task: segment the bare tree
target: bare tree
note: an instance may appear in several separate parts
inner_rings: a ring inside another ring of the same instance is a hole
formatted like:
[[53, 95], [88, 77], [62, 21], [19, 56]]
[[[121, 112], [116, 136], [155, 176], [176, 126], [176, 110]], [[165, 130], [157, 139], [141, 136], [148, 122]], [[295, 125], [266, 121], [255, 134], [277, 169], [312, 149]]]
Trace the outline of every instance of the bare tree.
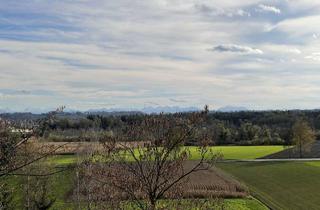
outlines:
[[7, 121], [3, 120], [0, 119], [0, 177], [6, 174], [6, 172], [15, 167], [14, 164], [14, 160], [16, 156], [17, 149], [19, 142], [20, 138], [18, 137], [20, 136], [15, 133], [11, 132], [10, 125], [11, 124]]
[[13, 123], [6, 120], [0, 119], [0, 178], [8, 175], [13, 174], [17, 171], [42, 159], [51, 155], [56, 151], [66, 145], [61, 145], [57, 147], [44, 148], [38, 148], [38, 150], [44, 151], [37, 156], [36, 156], [26, 161], [25, 158], [21, 158], [21, 147], [29, 142], [34, 137], [42, 136], [46, 132], [48, 128], [48, 124], [53, 121], [56, 114], [63, 111], [64, 107], [60, 107], [55, 111], [49, 112], [46, 117], [36, 122], [31, 122]]
[[310, 144], [311, 143], [315, 141], [315, 134], [313, 130], [306, 121], [302, 120], [303, 119], [298, 119], [295, 123], [293, 127], [293, 141], [298, 148], [300, 158], [304, 157], [303, 156], [303, 152]]
[[[1, 195], [0, 200], [2, 206], [6, 205], [9, 206], [10, 197], [13, 197], [7, 193], [12, 193], [12, 191], [7, 185], [8, 176], [12, 176], [13, 175], [27, 177], [27, 188], [29, 191], [29, 183], [30, 177], [46, 177], [66, 170], [68, 169], [51, 170], [53, 171], [45, 170], [24, 170], [36, 163], [55, 153], [55, 151], [64, 146], [64, 145], [56, 147], [49, 147], [44, 146], [31, 149], [33, 144], [31, 140], [35, 137], [42, 135], [47, 128], [47, 126], [57, 113], [62, 111], [64, 108], [60, 108], [55, 111], [48, 113], [46, 117], [36, 122], [23, 122], [15, 123], [0, 119], [0, 184], [1, 190], [5, 190], [5, 194]], [[28, 208], [30, 201], [28, 198]]]
[[[51, 180], [52, 176], [40, 176], [42, 177], [36, 176], [38, 177], [32, 177], [30, 185], [31, 193], [29, 190], [31, 203], [33, 209], [41, 210], [45, 210], [50, 209], [55, 202], [56, 198], [52, 190], [52, 181], [54, 180]], [[50, 168], [48, 168], [43, 166], [40, 166], [39, 170], [43, 171]], [[44, 173], [46, 172], [41, 172]]]
[[[27, 209], [43, 210], [48, 209], [54, 204], [55, 200], [55, 196], [53, 190], [53, 185], [54, 179], [56, 174], [66, 170], [67, 169], [56, 169], [54, 164], [46, 158], [41, 158], [43, 159], [37, 161], [32, 164], [26, 166], [19, 170], [9, 175], [15, 175], [18, 179], [22, 188], [23, 199], [21, 200], [24, 208]], [[26, 142], [20, 150], [19, 158], [23, 158], [26, 163], [29, 160], [34, 160], [37, 156], [41, 156], [47, 151], [39, 151], [37, 146], [30, 142]]]
[[[213, 164], [217, 156], [212, 152], [208, 146], [212, 141], [206, 131], [205, 123], [208, 111], [207, 105], [204, 111], [200, 112], [191, 113], [187, 115], [180, 114], [170, 115], [165, 114], [146, 116], [141, 123], [134, 123], [125, 128], [120, 132], [116, 133], [112, 136], [108, 136], [103, 143], [104, 149], [104, 153], [97, 154], [93, 155], [94, 162], [91, 168], [92, 170], [88, 176], [96, 182], [96, 190], [92, 196], [101, 196], [96, 198], [98, 202], [113, 203], [116, 201], [120, 203], [125, 200], [135, 204], [139, 209], [155, 210], [160, 199], [168, 198], [179, 199], [183, 197], [184, 183], [192, 173], [203, 170], [208, 170]], [[197, 158], [191, 168], [184, 167], [185, 162], [192, 158], [192, 154], [189, 147], [184, 146], [186, 142], [191, 139], [197, 141]], [[131, 141], [144, 141], [145, 145], [133, 147], [125, 142]], [[97, 157], [102, 158], [97, 163]], [[118, 209], [122, 206], [118, 204]]]

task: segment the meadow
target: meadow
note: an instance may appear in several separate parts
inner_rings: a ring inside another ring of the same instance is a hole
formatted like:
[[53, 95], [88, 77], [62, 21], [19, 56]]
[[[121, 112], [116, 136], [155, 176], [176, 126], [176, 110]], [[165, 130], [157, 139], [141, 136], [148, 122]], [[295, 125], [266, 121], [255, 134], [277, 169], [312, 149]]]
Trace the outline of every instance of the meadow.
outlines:
[[231, 174], [239, 180], [247, 185], [253, 195], [261, 200], [270, 207], [274, 209], [287, 209], [294, 210], [303, 209], [314, 210], [319, 209], [320, 203], [319, 195], [320, 193], [320, 161], [318, 162], [249, 162], [227, 163], [219, 163], [218, 167]]
[[[211, 148], [213, 152], [220, 153], [223, 155], [223, 159], [230, 160], [252, 159], [262, 158], [263, 157], [283, 150], [285, 148], [282, 146], [213, 146]], [[190, 147], [191, 154], [191, 158], [192, 160], [196, 160], [200, 157], [196, 147]]]
[[[73, 199], [75, 198], [74, 190], [75, 188], [75, 183], [74, 178], [76, 174], [74, 170], [69, 170], [59, 174], [53, 175], [49, 180], [53, 183], [52, 188], [50, 191], [56, 198], [54, 205], [49, 209], [54, 210], [59, 210], [63, 209], [67, 210], [78, 209], [79, 207]], [[216, 199], [201, 199], [196, 203], [202, 203], [201, 207], [206, 209], [241, 210], [267, 210], [266, 206], [259, 201], [252, 197], [244, 195], [247, 197], [233, 198], [229, 198], [217, 201]], [[22, 209], [24, 208], [22, 204], [24, 199], [21, 182], [22, 177], [12, 176], [8, 181], [13, 188], [14, 186], [14, 195], [13, 199], [14, 203], [14, 209]], [[183, 206], [190, 207], [194, 203], [190, 203], [191, 201], [187, 199], [183, 199], [178, 202], [174, 200], [162, 200], [159, 204], [162, 208], [169, 209], [176, 209], [175, 206], [179, 205], [180, 207], [182, 201]], [[217, 179], [221, 179], [213, 173], [208, 175], [210, 176], [205, 179], [200, 179], [201, 183], [208, 181], [208, 179], [213, 179], [208, 183], [201, 184], [203, 186], [209, 186], [212, 184], [217, 185]], [[132, 205], [128, 204], [123, 209], [132, 210], [136, 209]], [[86, 209], [86, 203], [82, 202], [80, 205], [80, 209]], [[198, 210], [198, 208], [189, 208], [193, 210]], [[233, 184], [230, 186], [234, 185], [234, 181], [230, 180]], [[222, 179], [226, 182], [225, 178]], [[226, 186], [225, 184], [220, 186]], [[191, 193], [194, 195], [194, 192]], [[209, 174], [205, 174], [206, 176]]]
[[[254, 159], [261, 158], [268, 155], [284, 150], [284, 146], [214, 146], [209, 148], [215, 153], [220, 153], [223, 155], [223, 159], [228, 160]], [[58, 164], [62, 165], [76, 163], [77, 159], [76, 155], [68, 154], [64, 154], [66, 155], [57, 155], [51, 159], [52, 163]], [[197, 147], [191, 146], [189, 148], [191, 155], [190, 160], [198, 160], [200, 157]]]
[[[220, 170], [211, 170], [203, 174], [195, 174], [190, 177], [190, 183], [186, 187], [186, 195], [189, 195], [201, 197], [207, 197], [219, 195], [228, 197], [228, 199], [224, 199], [223, 204], [223, 209], [234, 210], [262, 210], [267, 209], [264, 205], [252, 197], [248, 197], [247, 190], [238, 182]], [[52, 177], [54, 185], [53, 188], [53, 194], [57, 196], [57, 199], [54, 205], [51, 209], [73, 209], [75, 204], [72, 201], [72, 192], [74, 188], [74, 183], [75, 171], [71, 168], [70, 170], [63, 172]], [[261, 157], [282, 150], [282, 146], [219, 146], [211, 148], [216, 152], [222, 152], [225, 159], [252, 159]], [[47, 161], [57, 166], [62, 166], [66, 167], [69, 165], [75, 164], [78, 160], [77, 155], [68, 154], [66, 155], [57, 155], [48, 159]], [[18, 190], [14, 199], [16, 204], [20, 203], [23, 198], [20, 185], [19, 178], [17, 177], [11, 177], [11, 183]], [[191, 156], [191, 160], [195, 160], [198, 158], [197, 153], [197, 147], [190, 147]], [[214, 209], [214, 202], [209, 200], [208, 207]], [[170, 202], [175, 202], [166, 200], [160, 205], [171, 205]]]
[[[55, 203], [50, 209], [54, 210], [67, 209], [73, 209], [74, 205], [69, 199], [72, 194], [74, 179], [75, 174], [73, 170], [68, 170], [63, 172], [50, 176], [50, 183], [53, 185], [50, 185], [50, 194], [54, 195], [55, 199]], [[9, 176], [6, 181], [13, 190], [14, 194], [13, 198], [13, 203], [14, 209], [24, 209], [23, 202], [24, 198], [24, 190], [23, 179], [26, 179], [26, 177], [18, 176]]]

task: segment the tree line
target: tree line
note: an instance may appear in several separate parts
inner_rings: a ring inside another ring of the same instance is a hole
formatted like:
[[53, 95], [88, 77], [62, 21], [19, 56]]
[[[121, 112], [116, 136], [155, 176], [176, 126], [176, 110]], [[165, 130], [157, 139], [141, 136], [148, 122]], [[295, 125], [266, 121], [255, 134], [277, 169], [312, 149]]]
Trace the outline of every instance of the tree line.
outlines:
[[[289, 145], [293, 144], [293, 125], [298, 119], [302, 119], [308, 123], [315, 132], [317, 138], [318, 137], [320, 128], [320, 111], [316, 110], [310, 111], [293, 110], [291, 111], [252, 111], [230, 112], [210, 112], [206, 122], [206, 126], [216, 145]], [[94, 131], [99, 135], [104, 133], [100, 131], [114, 132], [127, 126], [132, 124], [141, 122], [145, 119], [150, 116], [157, 118], [156, 114], [152, 115], [148, 115], [140, 113], [120, 115], [105, 115], [96, 113], [92, 114], [81, 115], [81, 117], [71, 117], [68, 115], [59, 116], [48, 124], [46, 130], [47, 136], [59, 134], [59, 138], [53, 138], [54, 141], [60, 138], [65, 141], [68, 131], [72, 131], [73, 138], [69, 138], [70, 141], [90, 141], [90, 138], [80, 138], [88, 131], [92, 132]], [[180, 116], [185, 119], [193, 113], [177, 113], [175, 114], [164, 114], [167, 116]], [[186, 144], [193, 145], [194, 143], [191, 138]]]
[[[0, 209], [15, 209], [46, 210], [51, 208], [56, 201], [57, 195], [52, 192], [53, 184], [62, 180], [54, 180], [53, 176], [67, 170], [75, 174], [72, 189], [74, 195], [69, 198], [75, 209], [128, 209], [127, 207], [134, 209], [149, 210], [166, 209], [159, 205], [159, 201], [165, 199], [174, 199], [175, 202], [183, 200], [182, 194], [184, 190], [182, 186], [188, 181], [188, 176], [196, 172], [209, 170], [221, 155], [215, 153], [208, 147], [211, 135], [207, 135], [206, 122], [208, 111], [207, 107], [201, 112], [196, 112], [186, 116], [180, 115], [162, 115], [145, 116], [141, 122], [134, 122], [122, 127], [104, 140], [100, 142], [104, 150], [99, 152], [90, 149], [85, 153], [77, 154], [82, 159], [75, 164], [63, 168], [52, 167], [49, 157], [60, 147], [46, 148], [42, 151], [35, 147], [36, 142], [32, 141], [31, 137], [38, 137], [45, 133], [55, 120], [56, 111], [49, 115], [46, 119], [27, 126], [32, 131], [25, 136], [23, 127], [0, 119]], [[192, 156], [189, 147], [182, 146], [191, 138], [198, 142], [199, 160], [194, 161], [191, 168], [185, 168], [185, 162]], [[23, 198], [22, 205], [17, 204], [13, 197], [19, 191], [10, 185], [13, 179], [19, 178]], [[148, 144], [133, 148], [124, 144], [119, 147], [118, 143], [137, 139], [148, 140]], [[192, 209], [203, 205], [202, 201], [191, 197]], [[13, 128], [19, 128], [17, 134]], [[101, 160], [96, 158], [101, 156]]]
[[[100, 141], [103, 151], [97, 151], [92, 148], [78, 154], [77, 163], [69, 166], [55, 167], [50, 159], [61, 146], [38, 148], [36, 139], [56, 129], [64, 129], [57, 127], [63, 118], [57, 117], [62, 109], [47, 114], [46, 118], [30, 124], [18, 124], [0, 119], [0, 209], [18, 209], [13, 197], [17, 191], [10, 184], [13, 178], [19, 177], [23, 199], [21, 208], [42, 210], [49, 209], [55, 204], [58, 195], [54, 193], [52, 183], [61, 181], [60, 177], [54, 180], [55, 175], [68, 171], [73, 174], [72, 195], [69, 199], [76, 209], [127, 209], [129, 204], [134, 209], [148, 210], [163, 209], [158, 203], [164, 199], [174, 199], [175, 202], [183, 200], [189, 175], [201, 171], [208, 171], [222, 156], [214, 151], [209, 146], [215, 143], [216, 128], [223, 129], [225, 125], [233, 126], [239, 129], [238, 135], [245, 139], [254, 139], [258, 135], [266, 138], [262, 141], [272, 140], [275, 135], [271, 130], [277, 120], [269, 117], [270, 121], [265, 121], [271, 113], [258, 113], [262, 115], [257, 117], [251, 113], [209, 113], [207, 105], [202, 112], [150, 115], [129, 115], [108, 117], [96, 115], [88, 115], [85, 119], [99, 125], [102, 121], [113, 119], [121, 123], [116, 126], [107, 128], [112, 132]], [[314, 131], [305, 119], [311, 120], [304, 115], [290, 115], [291, 122], [277, 121], [287, 125], [280, 128], [291, 127], [292, 140], [297, 146], [301, 158], [307, 144], [314, 140]], [[198, 145], [198, 159], [192, 162], [191, 168], [185, 166], [192, 156], [191, 147], [184, 147], [188, 144]], [[144, 140], [146, 145], [133, 148], [122, 142]], [[199, 209], [209, 209], [198, 207], [204, 205], [195, 197], [191, 197], [192, 208]], [[229, 135], [220, 135], [225, 139]]]

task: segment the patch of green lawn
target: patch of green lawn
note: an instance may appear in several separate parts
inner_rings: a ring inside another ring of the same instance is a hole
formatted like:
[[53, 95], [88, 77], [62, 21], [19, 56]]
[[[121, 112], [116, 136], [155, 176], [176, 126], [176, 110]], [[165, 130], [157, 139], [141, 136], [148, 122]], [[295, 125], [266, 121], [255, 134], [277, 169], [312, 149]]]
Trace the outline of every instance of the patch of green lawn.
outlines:
[[[54, 210], [67, 209], [72, 209], [73, 204], [67, 201], [71, 198], [67, 198], [72, 194], [73, 187], [74, 171], [72, 170], [68, 170], [51, 176], [50, 179], [51, 184], [52, 182], [52, 188], [48, 188], [48, 191], [53, 194], [56, 200], [54, 204], [50, 209]], [[16, 210], [17, 209], [23, 209], [23, 187], [24, 187], [21, 182], [22, 180], [26, 178], [27, 177], [17, 176], [9, 176], [6, 181], [13, 190], [13, 204]], [[34, 178], [36, 177], [32, 177], [30, 178]]]
[[[254, 159], [259, 158], [282, 150], [285, 148], [282, 146], [216, 146], [211, 148], [215, 152], [221, 152], [225, 159]], [[251, 199], [229, 199], [225, 201], [226, 209], [237, 209], [241, 210], [250, 209], [260, 209], [255, 205], [259, 206], [259, 202]], [[48, 159], [51, 163], [64, 166], [75, 163], [77, 160], [77, 155], [58, 155]], [[59, 195], [65, 195], [66, 188], [70, 187], [71, 183], [70, 175], [67, 175], [56, 182], [61, 183], [54, 189]], [[73, 204], [66, 204], [65, 200], [61, 196], [56, 202], [53, 209], [58, 209], [62, 207], [66, 208], [68, 206]], [[191, 154], [191, 160], [196, 160], [200, 158], [199, 151], [198, 153], [197, 147], [189, 147]]]
[[[202, 208], [195, 208], [197, 207], [192, 208], [193, 205], [193, 201], [187, 200], [183, 201], [186, 206], [186, 209], [189, 210], [211, 209], [214, 210], [268, 210], [268, 208], [260, 202], [257, 200], [253, 198], [244, 198], [240, 199], [224, 199], [222, 203], [218, 205], [215, 201], [209, 200], [205, 203], [203, 204]], [[164, 201], [163, 203], [162, 201], [164, 207], [166, 207], [166, 209], [176, 209], [174, 208], [170, 208], [170, 205], [166, 206], [166, 203], [168, 203], [168, 201]], [[173, 202], [174, 204], [174, 201], [170, 201], [169, 203]]]
[[[55, 198], [55, 202], [51, 209], [57, 210], [64, 209], [73, 209], [73, 203], [70, 202], [70, 197], [72, 193], [74, 186], [75, 170], [71, 167], [59, 173], [54, 174], [49, 176], [49, 184], [47, 189], [49, 194]], [[14, 209], [23, 209], [24, 198], [25, 192], [24, 192], [28, 178], [32, 184], [37, 179], [39, 179], [43, 177], [29, 176], [30, 177], [24, 176], [14, 175], [0, 178], [0, 182], [4, 182], [8, 184], [13, 193], [12, 199]], [[66, 165], [74, 162], [73, 160], [76, 156], [66, 155], [60, 155], [51, 157], [45, 160], [47, 163], [52, 164], [52, 168], [48, 169], [48, 173], [51, 171], [58, 171], [62, 169], [60, 167], [67, 167]], [[33, 174], [45, 173], [47, 172], [39, 172], [34, 169]], [[30, 192], [32, 193], [32, 190], [38, 190], [34, 188], [34, 184], [32, 189]], [[58, 166], [59, 168], [54, 168], [54, 166]], [[28, 173], [23, 171], [20, 173]]]
[[[215, 146], [210, 148], [214, 151], [212, 152], [218, 152], [222, 154], [224, 159], [255, 159], [263, 157], [267, 155], [275, 153], [283, 150], [285, 148], [282, 146]], [[197, 147], [190, 147], [190, 149], [192, 156], [191, 160], [196, 160], [200, 158], [199, 152], [197, 151]]]
[[[51, 180], [53, 184], [52, 189], [51, 189], [56, 197], [56, 201], [51, 209], [72, 209], [75, 207], [75, 203], [72, 203], [70, 199], [74, 185], [74, 181], [75, 173], [73, 169], [71, 169], [55, 175], [54, 175]], [[250, 198], [244, 199], [224, 199], [224, 209], [231, 210], [266, 210], [265, 206], [258, 201], [254, 199]], [[23, 199], [22, 188], [21, 182], [18, 180], [22, 177], [14, 176], [16, 177], [10, 177], [10, 181], [11, 185], [15, 188], [14, 201], [17, 207], [17, 209], [22, 208], [21, 204]], [[48, 161], [59, 166], [66, 166], [69, 164], [75, 163], [77, 160], [77, 156], [73, 155], [59, 155], [51, 157], [46, 161]], [[190, 148], [192, 152], [196, 152], [196, 148]]]
[[231, 210], [268, 210], [268, 208], [263, 204], [259, 201], [253, 198], [247, 198], [243, 199], [228, 199], [224, 200], [224, 209]]
[[75, 174], [74, 170], [69, 170], [64, 172], [63, 172], [54, 176], [53, 183], [53, 189], [52, 189], [57, 199], [52, 208], [51, 209], [59, 210], [60, 209], [73, 209], [73, 203], [71, 202], [72, 192], [73, 194], [74, 182]]
[[306, 210], [304, 209], [313, 210], [319, 209], [320, 203], [319, 195], [320, 193], [320, 162], [240, 162], [236, 163], [221, 163], [217, 164], [218, 167], [231, 174], [247, 185], [253, 193], [254, 195], [274, 209], [284, 209], [293, 210], [297, 209]]
[[[56, 197], [56, 201], [50, 209], [53, 210], [59, 210], [61, 209], [70, 210], [78, 208], [78, 206], [74, 201], [73, 203], [70, 197], [69, 197], [72, 192], [73, 186], [73, 179], [75, 175], [73, 171], [67, 171], [55, 176], [52, 179], [53, 185], [53, 189], [51, 189]], [[190, 200], [183, 200], [183, 206], [186, 206], [185, 210], [200, 210], [204, 209], [209, 210], [209, 209], [220, 210], [265, 210], [269, 209], [257, 200], [253, 198], [241, 198], [237, 199], [225, 199], [218, 206], [215, 201], [209, 199], [209, 200], [202, 205], [202, 208], [194, 207], [194, 202]], [[22, 202], [23, 204], [23, 199], [22, 186], [19, 185], [19, 179], [22, 177], [11, 177], [10, 184], [15, 188], [14, 193], [14, 209], [23, 209]], [[162, 200], [159, 204], [160, 207], [170, 210], [176, 209], [177, 204], [175, 200]], [[136, 207], [132, 207], [131, 205], [124, 208], [124, 209], [129, 210], [136, 210]], [[81, 203], [81, 209], [86, 209], [86, 203]]]
[[[213, 199], [205, 200], [201, 199], [197, 200], [190, 200], [186, 199], [178, 201], [174, 200], [163, 200], [159, 201], [158, 206], [160, 209], [164, 209], [173, 210], [177, 209], [177, 206], [182, 209], [191, 210], [268, 210], [268, 208], [263, 204], [259, 201], [251, 197], [247, 197], [249, 198], [230, 199], [226, 199], [218, 201]], [[127, 210], [135, 210], [138, 209], [134, 206], [129, 204], [125, 204], [123, 208]]]
[[77, 162], [77, 156], [75, 155], [56, 155], [52, 157], [48, 160], [50, 163], [62, 166], [75, 163]]
[[[220, 153], [222, 154], [224, 159], [254, 159], [263, 157], [270, 154], [278, 152], [283, 150], [285, 148], [282, 146], [213, 146], [215, 147], [211, 147], [212, 151], [216, 153]], [[51, 163], [62, 165], [75, 163], [77, 161], [77, 157], [74, 155], [56, 155], [49, 160], [53, 162]], [[198, 150], [196, 146], [191, 146], [187, 148], [189, 148], [191, 153], [191, 160], [197, 160], [201, 157]], [[133, 158], [129, 157], [128, 157], [129, 160]]]

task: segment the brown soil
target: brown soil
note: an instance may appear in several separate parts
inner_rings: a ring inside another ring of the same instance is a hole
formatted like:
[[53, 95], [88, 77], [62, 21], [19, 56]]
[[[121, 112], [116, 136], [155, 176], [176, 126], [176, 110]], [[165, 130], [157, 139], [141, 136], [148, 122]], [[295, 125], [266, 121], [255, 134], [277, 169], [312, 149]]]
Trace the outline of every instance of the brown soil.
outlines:
[[[248, 191], [246, 187], [216, 167], [214, 167], [206, 171], [199, 171], [191, 174], [185, 184], [184, 197], [210, 198], [211, 197], [244, 197], [248, 195]], [[186, 164], [186, 168], [190, 168], [197, 162], [193, 161], [188, 161]]]

